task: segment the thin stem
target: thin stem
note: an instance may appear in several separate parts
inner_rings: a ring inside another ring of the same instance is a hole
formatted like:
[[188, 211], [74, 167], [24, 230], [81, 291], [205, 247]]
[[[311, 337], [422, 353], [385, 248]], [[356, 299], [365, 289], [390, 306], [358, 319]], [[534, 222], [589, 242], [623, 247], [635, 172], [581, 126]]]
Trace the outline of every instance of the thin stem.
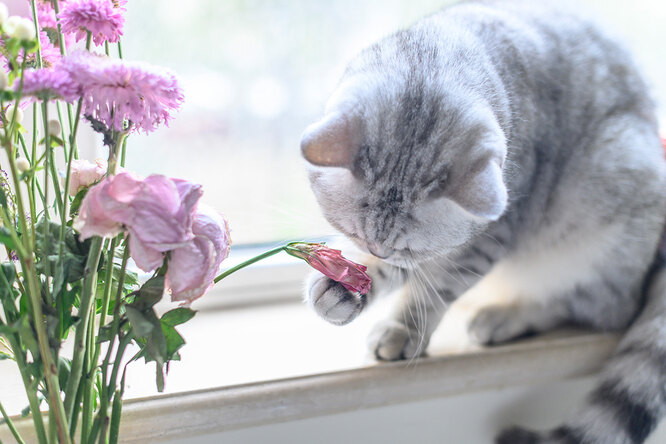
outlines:
[[20, 435], [18, 431], [15, 427], [10, 417], [5, 410], [1, 402], [0, 403], [0, 412], [2, 415], [10, 431], [19, 444], [25, 444], [25, 442]]
[[[110, 297], [112, 289], [113, 271], [113, 261], [118, 238], [112, 239], [108, 250], [106, 263], [107, 267], [105, 278], [105, 282], [102, 305], [99, 323], [99, 330], [101, 331], [105, 324], [110, 302]], [[98, 342], [95, 346], [95, 349], [93, 357], [93, 362], [96, 366], [101, 349], [101, 343]]]
[[[119, 428], [122, 412], [122, 390], [117, 390], [114, 395], [110, 427], [109, 436], [109, 444], [117, 444], [118, 440], [119, 432]], [[124, 377], [121, 384], [124, 388]]]
[[[48, 201], [49, 191], [49, 169], [50, 157], [49, 155], [50, 143], [48, 135], [48, 125], [45, 123], [45, 139], [46, 145], [45, 149], [44, 186], [43, 216], [44, 220], [43, 232], [44, 239], [48, 239], [49, 221]], [[49, 283], [50, 269], [49, 251], [51, 246], [49, 243], [45, 243], [44, 248], [44, 260], [46, 280], [46, 284], [44, 288], [47, 296], [47, 300], [50, 300], [50, 287]], [[48, 114], [47, 102], [42, 104], [42, 113], [44, 122], [47, 122]]]
[[288, 246], [280, 246], [256, 256], [237, 265], [233, 267], [218, 275], [214, 280], [215, 284], [216, 283], [233, 273], [239, 270], [255, 263], [266, 258], [274, 255], [280, 252], [285, 250]]
[[[38, 63], [38, 67], [41, 68], [43, 67], [41, 52], [41, 43], [39, 37], [40, 31], [40, 27], [36, 7], [36, 0], [31, 0], [31, 10], [35, 31], [36, 40], [37, 44], [36, 59]], [[24, 52], [24, 59], [26, 58], [26, 54]]]
[[117, 44], [118, 54], [118, 55], [120, 59], [123, 59], [123, 53], [122, 48], [121, 41], [120, 38]]
[[32, 383], [31, 376], [27, 373], [28, 369], [26, 359], [24, 355], [21, 351], [22, 349], [18, 338], [8, 338], [15, 356], [16, 362], [21, 375], [26, 392], [34, 425], [38, 440], [40, 444], [47, 444], [46, 430], [40, 408], [40, 404]]
[[75, 332], [73, 359], [72, 360], [71, 369], [65, 393], [65, 409], [70, 419], [73, 409], [73, 403], [81, 377], [83, 369], [86, 339], [88, 329], [88, 325], [91, 315], [90, 311], [94, 293], [94, 289], [96, 278], [96, 272], [101, 253], [102, 237], [95, 236], [92, 240], [87, 261], [85, 266], [83, 287], [80, 300], [79, 309], [79, 314], [80, 320]]

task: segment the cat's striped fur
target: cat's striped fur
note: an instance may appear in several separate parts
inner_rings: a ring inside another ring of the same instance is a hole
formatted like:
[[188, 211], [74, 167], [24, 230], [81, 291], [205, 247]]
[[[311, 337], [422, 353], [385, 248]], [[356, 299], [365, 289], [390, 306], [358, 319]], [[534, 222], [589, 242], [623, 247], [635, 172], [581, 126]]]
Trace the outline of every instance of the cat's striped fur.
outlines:
[[[441, 320], [451, 331], [451, 347], [501, 342], [532, 331], [543, 331], [569, 322], [604, 330], [629, 329], [585, 407], [565, 425], [545, 434], [512, 428], [497, 439], [502, 443], [641, 443], [663, 415], [666, 407], [666, 275], [662, 259], [657, 253], [666, 215], [666, 171], [653, 106], [642, 80], [628, 54], [599, 27], [573, 13], [539, 2], [468, 2], [442, 11], [369, 47], [351, 62], [328, 106], [323, 120], [307, 129], [302, 142], [303, 155], [310, 163], [311, 184], [327, 220], [375, 258], [370, 265], [374, 287], [369, 297], [400, 286], [404, 291], [394, 317], [377, 327], [370, 339], [371, 349], [380, 360], [410, 359], [422, 354]], [[361, 312], [367, 301], [315, 273], [307, 286], [307, 298], [319, 314], [337, 325], [348, 322]]]

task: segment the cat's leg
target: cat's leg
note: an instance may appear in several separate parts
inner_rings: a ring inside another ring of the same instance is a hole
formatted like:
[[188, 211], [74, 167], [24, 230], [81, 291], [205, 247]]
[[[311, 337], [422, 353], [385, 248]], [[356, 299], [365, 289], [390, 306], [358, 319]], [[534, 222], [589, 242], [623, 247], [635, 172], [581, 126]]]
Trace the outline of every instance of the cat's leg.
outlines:
[[317, 271], [311, 273], [306, 283], [305, 290], [305, 300], [314, 310], [317, 314], [330, 323], [337, 325], [344, 325], [356, 318], [370, 301], [380, 294], [389, 292], [393, 289], [398, 288], [404, 283], [405, 275], [404, 271], [388, 264], [372, 256], [366, 256], [361, 262], [368, 267], [367, 272], [372, 279], [371, 290], [365, 295], [350, 292], [339, 283], [329, 278]]
[[431, 262], [409, 270], [406, 282], [394, 311], [389, 319], [376, 325], [369, 337], [369, 347], [377, 359], [390, 360], [411, 359], [423, 355], [432, 335], [453, 300], [476, 282], [490, 265], [492, 261], [491, 257], [472, 254], [453, 263]]
[[[626, 226], [618, 224], [598, 228], [593, 231], [572, 232], [555, 244], [540, 246], [519, 251], [498, 262], [488, 274], [460, 297], [446, 314], [444, 321], [448, 335], [456, 342], [466, 337], [473, 344], [488, 344], [502, 342], [532, 332], [544, 331], [567, 322], [572, 322], [606, 330], [624, 328], [635, 314], [642, 272], [646, 265], [640, 260], [629, 261], [623, 252], [626, 247]], [[448, 344], [454, 347], [467, 348], [470, 344]]]

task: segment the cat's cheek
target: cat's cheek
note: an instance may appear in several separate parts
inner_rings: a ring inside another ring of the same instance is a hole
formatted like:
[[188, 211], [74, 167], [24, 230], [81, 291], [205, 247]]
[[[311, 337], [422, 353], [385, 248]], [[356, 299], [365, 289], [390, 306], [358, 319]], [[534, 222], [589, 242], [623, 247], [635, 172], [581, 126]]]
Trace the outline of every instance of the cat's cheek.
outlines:
[[414, 211], [415, 218], [418, 222], [407, 228], [406, 242], [411, 250], [424, 252], [431, 251], [439, 256], [444, 251], [451, 251], [464, 244], [468, 241], [485, 221], [475, 218], [451, 200], [443, 197], [420, 204]]

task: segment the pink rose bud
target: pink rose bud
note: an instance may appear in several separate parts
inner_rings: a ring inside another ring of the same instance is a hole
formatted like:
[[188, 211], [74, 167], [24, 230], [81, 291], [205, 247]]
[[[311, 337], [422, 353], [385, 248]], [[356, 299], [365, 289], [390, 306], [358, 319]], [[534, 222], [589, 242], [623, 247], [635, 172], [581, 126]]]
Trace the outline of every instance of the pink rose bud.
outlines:
[[357, 292], [363, 295], [368, 293], [371, 287], [371, 279], [366, 272], [367, 267], [349, 260], [343, 257], [340, 251], [327, 247], [322, 243], [315, 243], [296, 242], [288, 244], [285, 250], [288, 254], [303, 259], [311, 266], [333, 280], [340, 283], [348, 290], [353, 292]]
[[172, 301], [181, 301], [188, 305], [196, 299], [200, 297], [213, 285], [215, 277], [223, 260], [228, 257], [231, 243], [227, 221], [220, 214], [208, 207], [201, 205], [194, 217], [192, 229], [195, 237], [184, 246], [171, 251], [166, 276], [168, 289], [170, 288]]
[[96, 159], [94, 163], [84, 160], [76, 159], [72, 161], [71, 168], [69, 191], [70, 195], [75, 196], [83, 187], [88, 187], [101, 180], [107, 172], [107, 163], [102, 159]]

